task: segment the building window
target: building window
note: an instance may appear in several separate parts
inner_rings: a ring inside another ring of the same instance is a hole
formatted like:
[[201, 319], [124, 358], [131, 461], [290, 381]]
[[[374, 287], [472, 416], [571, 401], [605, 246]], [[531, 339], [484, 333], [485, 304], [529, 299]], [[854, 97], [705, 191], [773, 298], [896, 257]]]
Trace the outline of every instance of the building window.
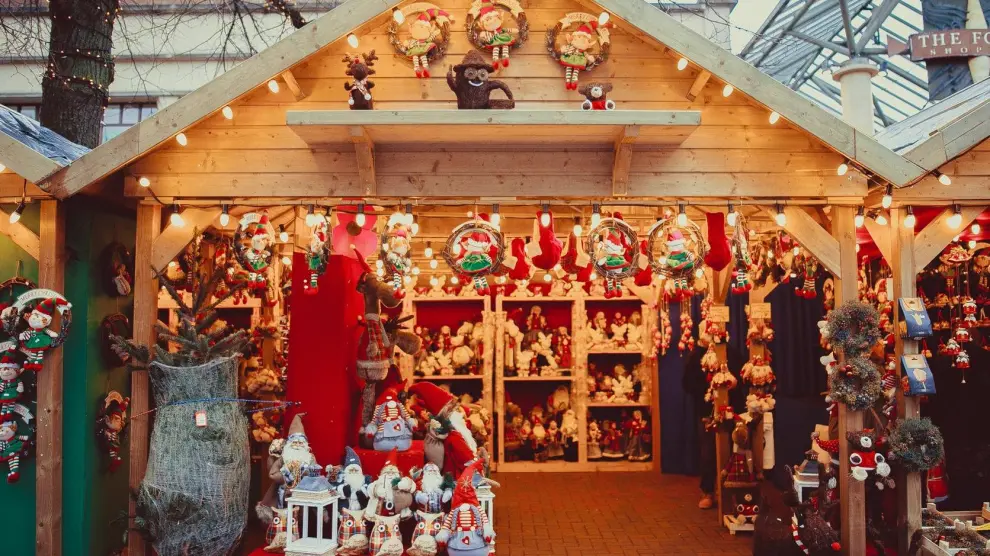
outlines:
[[26, 116], [38, 121], [40, 116], [40, 105], [36, 104], [6, 104], [7, 107]]
[[149, 117], [157, 111], [157, 103], [128, 103], [126, 104], [109, 104], [106, 109], [104, 114], [102, 136], [102, 142], [106, 142], [119, 134], [128, 128]]

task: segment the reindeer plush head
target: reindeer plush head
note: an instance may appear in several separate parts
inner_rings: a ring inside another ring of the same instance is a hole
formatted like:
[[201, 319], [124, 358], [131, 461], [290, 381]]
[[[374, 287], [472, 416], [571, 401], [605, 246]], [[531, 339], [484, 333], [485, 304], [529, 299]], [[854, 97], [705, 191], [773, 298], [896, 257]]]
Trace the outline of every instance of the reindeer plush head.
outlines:
[[366, 79], [370, 76], [377, 73], [373, 68], [375, 62], [378, 58], [375, 53], [375, 50], [371, 50], [369, 53], [365, 53], [360, 56], [347, 54], [342, 60], [347, 66], [346, 75], [354, 77], [355, 80], [360, 81]]

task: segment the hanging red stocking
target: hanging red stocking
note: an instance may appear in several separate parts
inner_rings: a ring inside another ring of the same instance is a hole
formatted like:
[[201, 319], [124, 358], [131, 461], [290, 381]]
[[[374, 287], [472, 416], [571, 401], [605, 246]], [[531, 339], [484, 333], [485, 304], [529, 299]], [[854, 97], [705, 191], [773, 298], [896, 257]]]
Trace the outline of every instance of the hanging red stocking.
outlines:
[[732, 259], [730, 245], [725, 229], [725, 215], [720, 212], [711, 212], [706, 215], [708, 234], [708, 241], [710, 249], [703, 261], [715, 271], [719, 271], [725, 268]]

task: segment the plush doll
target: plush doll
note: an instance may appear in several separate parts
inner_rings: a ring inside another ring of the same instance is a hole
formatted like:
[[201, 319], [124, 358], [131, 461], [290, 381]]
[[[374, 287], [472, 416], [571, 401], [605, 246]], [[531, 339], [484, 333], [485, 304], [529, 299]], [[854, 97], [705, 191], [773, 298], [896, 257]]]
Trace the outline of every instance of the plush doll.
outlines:
[[849, 460], [853, 479], [863, 482], [870, 480], [869, 484], [879, 490], [889, 487], [893, 488], [894, 484], [893, 479], [889, 477], [891, 469], [884, 456], [878, 451], [877, 436], [875, 432], [871, 430], [847, 432], [847, 440], [850, 444], [850, 451]]
[[26, 454], [31, 438], [29, 435], [18, 435], [18, 423], [11, 417], [6, 417], [0, 420], [0, 463], [6, 462], [8, 466], [7, 483], [16, 483], [20, 477], [19, 469], [20, 459]]
[[386, 516], [378, 515], [373, 515], [369, 520], [371, 523], [371, 531], [369, 543], [369, 556], [402, 556], [404, 551], [402, 536], [399, 522], [401, 518], [397, 515]]
[[603, 457], [601, 447], [601, 442], [602, 434], [597, 421], [595, 420], [591, 420], [588, 426], [587, 449], [587, 459], [590, 461], [595, 461], [599, 460]]
[[251, 414], [251, 435], [254, 441], [260, 444], [268, 444], [275, 440], [279, 434], [278, 429], [269, 420], [262, 411], [257, 411]]
[[538, 305], [534, 305], [530, 310], [530, 312], [525, 321], [526, 331], [542, 331], [547, 329], [547, 322], [546, 318], [542, 313], [542, 307]]
[[346, 508], [340, 510], [338, 533], [336, 556], [365, 556], [368, 551], [369, 541], [363, 510], [353, 510]]
[[109, 457], [109, 470], [112, 474], [119, 468], [123, 461], [120, 456], [121, 444], [127, 425], [127, 409], [129, 405], [129, 398], [125, 398], [115, 391], [111, 391], [106, 397], [102, 405], [98, 421], [98, 435]]
[[424, 406], [443, 426], [438, 429], [437, 439], [442, 445], [442, 449], [431, 455], [428, 450], [427, 459], [437, 464], [445, 473], [458, 474], [471, 462], [479, 457], [478, 445], [467, 425], [467, 419], [458, 399], [448, 392], [441, 389], [435, 384], [425, 381], [419, 381], [410, 387], [410, 393], [415, 394]]
[[345, 81], [344, 88], [349, 94], [348, 103], [351, 110], [373, 110], [373, 103], [371, 90], [376, 85], [367, 78], [376, 73], [373, 67], [377, 57], [373, 49], [368, 53], [363, 54], [363, 61], [356, 55], [345, 55], [342, 61], [347, 64], [346, 75], [354, 78], [353, 83]]
[[412, 478], [402, 476], [397, 466], [398, 457], [397, 450], [393, 449], [387, 457], [378, 479], [371, 483], [368, 490], [369, 498], [365, 513], [366, 519], [370, 521], [382, 517], [393, 517], [406, 519], [412, 516], [412, 509], [416, 485]]
[[470, 465], [460, 474], [455, 487], [450, 511], [445, 518], [441, 530], [436, 539], [441, 546], [446, 545], [449, 556], [488, 556], [495, 537], [495, 533], [487, 515], [478, 500], [474, 484], [474, 474], [484, 471], [480, 461]]
[[[287, 490], [291, 490], [305, 477], [318, 475], [322, 469], [311, 450], [302, 420], [305, 413], [298, 413], [293, 417], [284, 443], [274, 449], [278, 451], [278, 456], [270, 461], [270, 469], [276, 466], [279, 477], [276, 482], [279, 486], [279, 501], [281, 506]], [[270, 446], [270, 456], [273, 450]]]
[[745, 493], [741, 501], [737, 501], [736, 508], [736, 512], [735, 516], [731, 516], [732, 521], [738, 525], [753, 524], [759, 511], [759, 506], [754, 500], [752, 494]]
[[21, 351], [26, 355], [26, 361], [23, 366], [24, 370], [41, 371], [43, 364], [43, 358], [45, 353], [54, 347], [55, 340], [60, 335], [49, 329], [55, 311], [63, 313], [72, 307], [64, 298], [53, 297], [42, 300], [33, 310], [24, 317], [28, 324], [28, 329], [19, 334], [20, 346]]
[[406, 552], [408, 556], [437, 556], [439, 548], [435, 537], [439, 534], [445, 514], [443, 513], [428, 513], [420, 510], [415, 513], [416, 525], [412, 535], [411, 543], [409, 548]]
[[603, 422], [604, 428], [604, 443], [605, 447], [603, 453], [604, 458], [614, 460], [626, 458], [622, 444], [622, 435], [617, 422], [607, 420]]
[[625, 429], [628, 439], [625, 452], [629, 461], [637, 462], [642, 461], [647, 461], [651, 456], [649, 448], [649, 426], [647, 422], [644, 418], [641, 410], [637, 409], [632, 411], [632, 416], [625, 425]]
[[615, 375], [612, 384], [613, 395], [611, 401], [615, 403], [628, 403], [633, 398], [634, 392], [632, 379], [624, 364], [616, 364], [614, 368]]
[[[477, 50], [471, 50], [466, 54], [461, 63], [450, 68], [447, 74], [447, 85], [456, 96], [458, 109], [513, 109], [515, 105], [512, 92], [506, 83], [498, 80], [490, 79], [489, 75], [495, 71], [495, 67], [487, 63]], [[495, 90], [500, 90], [506, 95], [507, 99], [491, 99], [491, 93]]]
[[[600, 255], [595, 264], [606, 272], [620, 273], [626, 271], [631, 265], [628, 253], [637, 251], [638, 246], [630, 246], [628, 236], [613, 228], [602, 240]], [[604, 298], [622, 297], [622, 287], [612, 275], [606, 275]]]
[[[548, 33], [548, 45], [552, 48], [551, 52], [565, 70], [565, 85], [568, 90], [578, 90], [578, 76], [581, 71], [591, 69], [607, 57], [608, 34], [604, 29], [611, 26], [610, 22], [601, 27], [596, 19], [584, 21], [574, 21], [580, 24], [575, 31], [565, 35], [565, 42], [557, 52], [555, 47], [557, 33], [562, 29], [564, 23], [572, 23], [568, 16]], [[594, 47], [601, 43], [601, 52], [597, 54], [593, 53]]]
[[706, 217], [708, 236], [708, 241], [710, 248], [704, 259], [705, 264], [712, 268], [716, 272], [725, 268], [732, 260], [730, 245], [726, 232], [725, 215], [720, 212], [707, 212]]
[[14, 406], [21, 398], [25, 390], [25, 385], [22, 379], [23, 368], [17, 360], [16, 343], [11, 342], [0, 345], [0, 381], [0, 420], [12, 415]]
[[[471, 43], [483, 50], [490, 50], [492, 54], [492, 65], [497, 71], [500, 66], [506, 68], [510, 65], [510, 47], [519, 46], [525, 41], [528, 31], [525, 14], [517, 0], [478, 0], [473, 2], [468, 15], [467, 26]], [[502, 6], [519, 21], [519, 28], [510, 28], [505, 26], [505, 14], [501, 8]]]
[[449, 32], [449, 26], [453, 19], [447, 12], [435, 8], [431, 8], [420, 12], [418, 16], [410, 20], [408, 27], [410, 38], [405, 40], [394, 39], [393, 43], [397, 45], [402, 53], [412, 61], [415, 72], [417, 78], [430, 78], [430, 72], [429, 64], [431, 57], [444, 50], [445, 37]]
[[558, 364], [561, 369], [571, 369], [573, 362], [572, 349], [571, 345], [572, 341], [568, 330], [566, 326], [559, 326], [555, 334], [556, 344], [554, 350], [558, 359]]
[[578, 440], [578, 422], [576, 416], [576, 411], [573, 409], [566, 409], [561, 416], [560, 433], [565, 446]]
[[615, 105], [614, 101], [607, 99], [607, 95], [614, 89], [611, 83], [604, 83], [596, 82], [594, 83], [589, 83], [581, 87], [578, 92], [586, 98], [582, 103], [582, 110], [615, 110]]
[[548, 449], [548, 440], [546, 426], [544, 425], [542, 408], [535, 407], [532, 409], [540, 411], [531, 411], [530, 420], [532, 427], [532, 432], [530, 436], [533, 453], [535, 462], [546, 462], [549, 456]]
[[[526, 252], [535, 267], [543, 270], [550, 271], [560, 262], [563, 245], [555, 235], [553, 213], [547, 207], [538, 212], [534, 221], [534, 232], [532, 241], [526, 247]], [[546, 219], [546, 225], [543, 224]]]
[[[262, 549], [266, 552], [275, 553], [284, 553], [287, 540], [287, 533], [288, 521], [287, 516], [288, 508], [273, 508], [273, 517], [268, 527], [266, 534], [266, 546]], [[300, 506], [293, 508], [293, 538], [299, 539], [299, 516]]]
[[750, 483], [755, 481], [752, 454], [749, 445], [749, 435], [748, 426], [741, 417], [735, 416], [736, 424], [732, 433], [733, 449], [730, 459], [721, 473], [723, 480], [727, 482]]
[[627, 342], [626, 338], [626, 334], [628, 327], [626, 317], [620, 313], [616, 312], [610, 325], [610, 339], [618, 348], [624, 348]]
[[422, 470], [413, 472], [413, 477], [419, 481], [418, 489], [414, 497], [419, 509], [418, 513], [435, 514], [442, 514], [452, 498], [452, 489], [441, 472], [439, 466], [434, 463], [430, 462], [425, 464]]
[[388, 388], [378, 397], [372, 419], [365, 427], [365, 435], [370, 438], [376, 451], [387, 452], [392, 450], [405, 451], [411, 447], [414, 430], [416, 426], [416, 419], [411, 416], [404, 405], [399, 402], [399, 392], [393, 388]]
[[547, 451], [548, 459], [562, 459], [564, 454], [559, 426], [556, 420], [551, 420], [546, 429], [548, 450]]

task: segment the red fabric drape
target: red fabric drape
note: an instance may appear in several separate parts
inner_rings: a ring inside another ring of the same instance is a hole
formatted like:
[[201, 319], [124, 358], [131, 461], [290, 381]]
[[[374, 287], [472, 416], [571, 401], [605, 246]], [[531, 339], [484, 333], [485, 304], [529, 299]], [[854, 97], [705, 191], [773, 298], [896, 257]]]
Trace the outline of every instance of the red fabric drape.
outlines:
[[321, 277], [317, 295], [304, 295], [303, 283], [307, 278], [305, 254], [295, 253], [293, 266], [298, 271], [293, 273], [290, 325], [290, 347], [288, 376], [286, 388], [287, 400], [303, 404], [287, 412], [285, 423], [289, 423], [296, 412], [307, 412], [304, 422], [311, 447], [321, 465], [340, 464], [346, 445], [357, 446], [357, 416], [360, 393], [360, 385], [354, 370], [359, 329], [356, 324], [364, 309], [363, 298], [355, 289], [362, 270], [357, 260], [337, 255], [330, 257], [326, 273]]

